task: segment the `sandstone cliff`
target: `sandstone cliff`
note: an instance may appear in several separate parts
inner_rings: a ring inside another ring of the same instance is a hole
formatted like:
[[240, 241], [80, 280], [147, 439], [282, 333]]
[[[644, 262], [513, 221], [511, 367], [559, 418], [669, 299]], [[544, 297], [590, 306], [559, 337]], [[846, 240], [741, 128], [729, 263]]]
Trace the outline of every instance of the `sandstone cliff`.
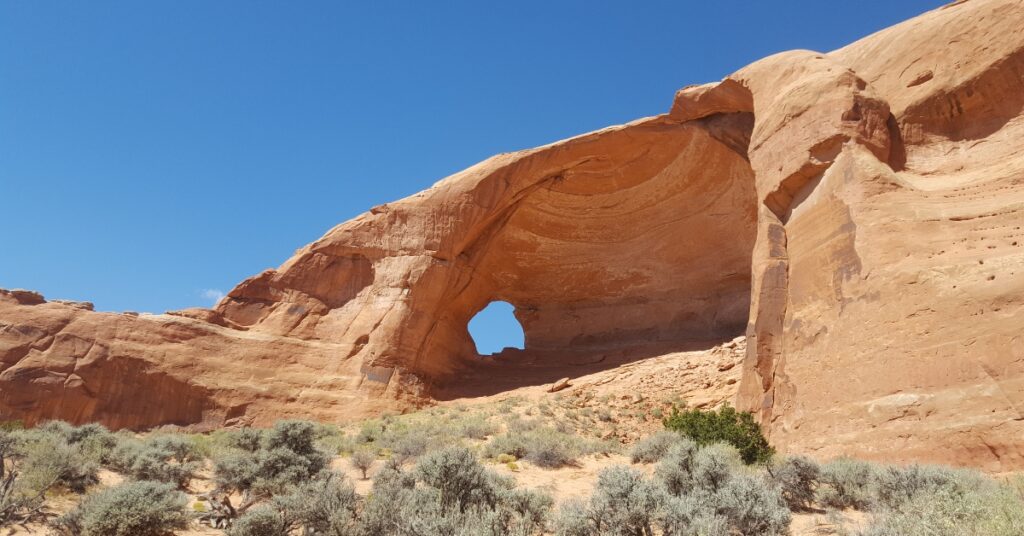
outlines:
[[670, 352], [699, 340], [723, 340], [746, 332], [747, 348], [737, 405], [759, 413], [774, 442], [789, 451], [978, 464], [997, 471], [1024, 467], [1024, 34], [1024, 5], [1016, 0], [969, 0], [938, 9], [830, 53], [791, 51], [763, 59], [716, 83], [681, 89], [668, 113], [525, 151], [495, 156], [406, 199], [378, 207], [329, 231], [281, 266], [243, 281], [213, 309], [144, 316], [92, 312], [80, 304], [47, 302], [29, 292], [0, 292], [0, 417], [34, 420], [58, 418], [137, 428], [167, 423], [217, 426], [239, 422], [265, 423], [281, 416], [345, 419], [421, 404], [471, 378], [503, 377], [501, 361], [477, 357], [466, 327], [470, 318], [493, 299], [511, 302], [526, 334], [526, 355], [559, 366], [600, 363], [609, 355], [634, 359]]

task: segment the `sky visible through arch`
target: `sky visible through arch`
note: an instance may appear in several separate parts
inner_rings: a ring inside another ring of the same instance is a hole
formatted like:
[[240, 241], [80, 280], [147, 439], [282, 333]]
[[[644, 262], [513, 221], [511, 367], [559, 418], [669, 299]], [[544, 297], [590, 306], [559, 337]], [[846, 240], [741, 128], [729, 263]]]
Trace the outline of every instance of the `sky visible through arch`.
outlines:
[[524, 349], [525, 336], [521, 325], [514, 315], [514, 306], [505, 301], [496, 301], [490, 303], [470, 320], [468, 327], [477, 349], [477, 353], [484, 356], [502, 351], [505, 347]]
[[441, 178], [496, 153], [532, 147], [591, 130], [665, 112], [677, 88], [718, 79], [768, 54], [795, 48], [828, 51], [944, 3], [936, 0], [789, 1], [515, 2], [157, 2], [41, 1], [0, 3], [0, 287], [37, 289], [49, 297], [93, 301], [99, 310], [160, 311], [210, 305], [243, 278], [279, 263], [333, 226], [379, 204], [418, 192]]

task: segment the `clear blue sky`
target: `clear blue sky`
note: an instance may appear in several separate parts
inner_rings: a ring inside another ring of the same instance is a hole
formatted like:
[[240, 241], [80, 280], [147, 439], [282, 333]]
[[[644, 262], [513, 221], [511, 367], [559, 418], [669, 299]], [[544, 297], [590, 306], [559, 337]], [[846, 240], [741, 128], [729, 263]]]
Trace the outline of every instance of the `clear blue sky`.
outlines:
[[141, 2], [1, 0], [0, 17], [0, 287], [37, 289], [52, 298], [92, 300], [100, 310], [159, 311], [212, 304], [212, 297], [250, 275], [281, 263], [297, 248], [371, 206], [414, 193], [445, 176], [493, 154], [528, 147], [668, 110], [674, 90], [688, 84], [715, 80], [767, 54], [794, 48], [829, 50], [944, 3], [936, 0], [641, 2], [562, 1], [552, 2], [278, 2], [180, 1]]

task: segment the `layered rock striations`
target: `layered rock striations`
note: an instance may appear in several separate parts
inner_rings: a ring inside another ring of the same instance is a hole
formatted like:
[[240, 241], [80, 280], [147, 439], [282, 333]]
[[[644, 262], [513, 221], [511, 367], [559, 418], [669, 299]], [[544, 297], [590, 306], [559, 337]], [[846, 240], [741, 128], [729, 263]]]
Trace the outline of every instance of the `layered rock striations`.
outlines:
[[523, 357], [557, 368], [670, 353], [698, 341], [748, 336], [737, 404], [758, 414], [774, 442], [789, 451], [978, 464], [997, 471], [1024, 467], [1024, 60], [1024, 5], [1014, 0], [970, 0], [935, 10], [830, 53], [792, 51], [765, 58], [716, 83], [681, 89], [668, 113], [525, 151], [497, 155], [406, 199], [378, 207], [333, 229], [280, 266], [244, 281], [213, 309], [142, 316], [94, 312], [80, 304], [48, 302], [26, 291], [0, 293], [0, 413], [4, 418], [97, 420], [116, 427], [139, 428], [169, 423], [211, 426], [268, 422], [287, 415], [342, 420], [420, 404], [464, 381], [515, 371], [477, 355], [466, 323], [494, 299], [513, 303], [527, 339]]

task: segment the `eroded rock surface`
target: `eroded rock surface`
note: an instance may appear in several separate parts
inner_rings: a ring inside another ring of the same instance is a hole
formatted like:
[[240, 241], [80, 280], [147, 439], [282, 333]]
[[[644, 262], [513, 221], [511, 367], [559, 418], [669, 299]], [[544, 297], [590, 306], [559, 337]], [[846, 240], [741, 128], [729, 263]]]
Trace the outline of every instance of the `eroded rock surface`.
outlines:
[[[787, 451], [976, 464], [996, 471], [1024, 467], [1024, 88], [1024, 5], [1015, 0], [971, 0], [935, 10], [830, 53], [792, 51], [765, 58], [716, 83], [681, 89], [668, 113], [525, 151], [495, 156], [406, 199], [378, 207], [329, 231], [281, 266], [245, 280], [212, 310], [194, 309], [162, 315], [101, 314], [82, 304], [49, 302], [25, 290], [0, 292], [0, 416], [34, 421], [57, 418], [136, 428], [168, 423], [210, 426], [267, 422], [284, 416], [349, 419], [428, 402], [435, 396], [492, 391], [494, 386], [518, 382], [553, 383], [573, 366], [594, 370], [684, 350], [695, 341], [748, 337], [736, 404], [759, 413], [774, 442]], [[512, 303], [526, 335], [526, 350], [484, 359], [477, 355], [466, 325], [473, 315], [495, 299]], [[522, 363], [542, 363], [525, 378]]]

